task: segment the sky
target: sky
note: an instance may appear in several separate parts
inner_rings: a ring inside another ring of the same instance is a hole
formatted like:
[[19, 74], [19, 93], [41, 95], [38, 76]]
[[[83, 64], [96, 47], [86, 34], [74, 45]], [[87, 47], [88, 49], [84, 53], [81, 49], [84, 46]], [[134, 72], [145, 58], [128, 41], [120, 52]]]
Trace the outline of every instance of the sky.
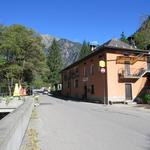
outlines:
[[82, 42], [85, 40], [89, 42], [96, 41], [101, 44], [107, 41], [112, 38], [119, 38], [121, 33], [121, 32], [125, 32], [125, 36], [129, 36], [135, 32], [139, 27], [141, 23], [146, 15], [150, 15], [150, 0], [0, 0], [0, 24], [6, 25], [19, 24], [23, 25], [36, 31], [41, 34], [47, 34], [55, 36], [60, 38], [64, 38], [75, 41]]

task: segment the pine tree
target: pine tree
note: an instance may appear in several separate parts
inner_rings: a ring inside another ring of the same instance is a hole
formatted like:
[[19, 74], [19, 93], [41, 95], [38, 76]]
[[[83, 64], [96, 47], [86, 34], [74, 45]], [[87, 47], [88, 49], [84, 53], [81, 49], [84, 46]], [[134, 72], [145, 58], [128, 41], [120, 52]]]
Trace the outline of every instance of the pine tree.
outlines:
[[88, 43], [85, 41], [84, 40], [80, 51], [79, 58], [80, 59], [81, 59], [90, 54], [91, 53], [91, 49], [89, 43]]
[[49, 78], [49, 82], [51, 83], [52, 87], [59, 83], [60, 81], [60, 76], [59, 72], [60, 72], [63, 66], [62, 60], [60, 52], [60, 49], [55, 39], [54, 39], [51, 46], [49, 47], [48, 52], [47, 60], [47, 64], [49, 68], [50, 73]]
[[128, 41], [126, 37], [124, 32], [122, 32], [120, 36], [121, 36], [120, 39], [122, 41], [126, 43], [128, 43]]

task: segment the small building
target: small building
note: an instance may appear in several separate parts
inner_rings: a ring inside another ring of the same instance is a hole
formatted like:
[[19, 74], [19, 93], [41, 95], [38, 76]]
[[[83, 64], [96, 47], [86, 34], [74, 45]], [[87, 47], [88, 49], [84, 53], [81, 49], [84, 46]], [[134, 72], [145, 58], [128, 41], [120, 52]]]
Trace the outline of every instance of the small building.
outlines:
[[150, 67], [149, 50], [141, 50], [127, 44], [119, 40], [113, 39], [96, 48], [94, 52], [82, 59], [77, 61], [61, 71], [62, 81], [62, 95], [70, 97], [84, 99], [90, 101], [96, 101], [102, 103], [108, 104], [110, 102], [118, 102], [133, 101], [143, 90], [149, 83], [149, 73]]

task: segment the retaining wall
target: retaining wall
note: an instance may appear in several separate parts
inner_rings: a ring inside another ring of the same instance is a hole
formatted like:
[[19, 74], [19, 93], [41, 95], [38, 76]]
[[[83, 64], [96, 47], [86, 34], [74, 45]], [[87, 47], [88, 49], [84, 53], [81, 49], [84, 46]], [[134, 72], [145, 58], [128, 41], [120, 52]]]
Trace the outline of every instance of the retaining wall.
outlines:
[[33, 104], [33, 100], [28, 98], [27, 99], [21, 106], [20, 106], [15, 110], [9, 114], [4, 118], [1, 120], [0, 121], [0, 150], [19, 150], [20, 146], [26, 130], [31, 116], [32, 110], [34, 105]]

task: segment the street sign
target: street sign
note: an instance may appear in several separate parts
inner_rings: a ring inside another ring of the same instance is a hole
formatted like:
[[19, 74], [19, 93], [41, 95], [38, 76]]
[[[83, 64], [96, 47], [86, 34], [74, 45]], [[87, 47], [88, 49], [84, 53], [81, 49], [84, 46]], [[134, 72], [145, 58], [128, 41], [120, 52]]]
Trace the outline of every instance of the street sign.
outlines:
[[105, 68], [101, 68], [100, 72], [101, 70], [101, 73], [105, 73], [106, 71], [106, 69]]
[[83, 82], [87, 82], [88, 81], [88, 77], [84, 77], [83, 80]]
[[104, 60], [100, 60], [99, 63], [100, 68], [101, 67], [105, 67], [105, 61]]

